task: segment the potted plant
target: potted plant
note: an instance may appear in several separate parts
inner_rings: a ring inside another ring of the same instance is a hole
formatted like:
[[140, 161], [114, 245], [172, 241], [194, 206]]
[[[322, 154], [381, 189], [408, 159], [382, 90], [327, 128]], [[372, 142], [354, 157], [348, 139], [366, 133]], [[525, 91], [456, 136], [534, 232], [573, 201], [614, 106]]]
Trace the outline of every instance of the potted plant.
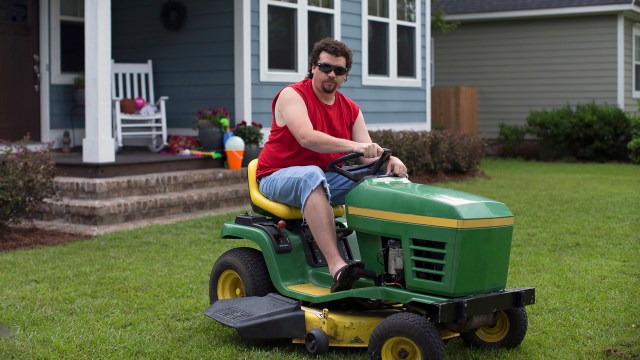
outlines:
[[260, 144], [263, 138], [262, 127], [261, 123], [252, 122], [249, 124], [244, 120], [233, 129], [233, 134], [243, 139], [245, 144], [245, 148], [242, 166], [247, 166], [250, 161], [258, 157], [261, 151]]
[[224, 107], [220, 107], [216, 108], [208, 108], [199, 110], [196, 115], [196, 121], [193, 128], [198, 131], [198, 139], [202, 149], [206, 151], [213, 150], [220, 150], [224, 149], [223, 138], [223, 134], [228, 128], [229, 120], [228, 118], [229, 114]]
[[78, 106], [84, 107], [85, 103], [85, 80], [84, 73], [79, 73], [74, 79], [74, 96], [76, 103], [77, 107]]

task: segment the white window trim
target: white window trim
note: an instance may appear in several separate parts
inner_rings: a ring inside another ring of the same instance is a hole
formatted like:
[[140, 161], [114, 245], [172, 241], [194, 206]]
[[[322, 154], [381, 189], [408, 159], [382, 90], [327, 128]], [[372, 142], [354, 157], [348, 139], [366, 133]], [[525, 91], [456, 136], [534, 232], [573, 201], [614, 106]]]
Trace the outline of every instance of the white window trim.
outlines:
[[[306, 77], [309, 58], [310, 49], [308, 49], [308, 12], [311, 11], [327, 13], [334, 15], [334, 38], [340, 41], [341, 35], [341, 0], [334, 0], [334, 9], [328, 9], [308, 5], [306, 0], [300, 1], [300, 3], [288, 3], [280, 1], [267, 0], [265, 1], [260, 1], [259, 16], [260, 42], [260, 82], [287, 82], [291, 83], [299, 81]], [[268, 69], [268, 5], [275, 5], [283, 7], [294, 8], [297, 12], [297, 21], [296, 26], [298, 30], [296, 35], [297, 39], [297, 65], [298, 71], [274, 71]]]
[[[422, 83], [421, 38], [422, 40], [421, 29], [421, 0], [416, 0], [416, 23], [394, 20], [397, 19], [397, 8], [395, 0], [389, 0], [389, 18], [382, 18], [368, 15], [368, 1], [362, 1], [362, 70], [362, 85], [379, 86], [408, 87], [421, 87]], [[369, 75], [368, 52], [368, 20], [373, 20], [383, 22], [389, 24], [389, 44], [387, 44], [389, 51], [389, 56], [390, 76], [375, 76]], [[415, 28], [415, 50], [416, 78], [399, 77], [397, 74], [397, 25], [411, 26]]]
[[60, 24], [61, 20], [75, 21], [84, 23], [84, 17], [60, 16], [60, 0], [51, 0], [51, 28], [50, 38], [51, 54], [51, 84], [73, 84], [74, 79], [79, 73], [62, 73], [61, 68], [61, 56], [60, 31], [61, 33]]
[[640, 37], [640, 25], [634, 25], [632, 35], [632, 51], [631, 55], [632, 75], [631, 85], [632, 89], [632, 98], [636, 99], [640, 97], [640, 91], [636, 90], [636, 86], [640, 84], [636, 84], [636, 64], [640, 65], [640, 59], [635, 59], [637, 49], [636, 48], [636, 37]]

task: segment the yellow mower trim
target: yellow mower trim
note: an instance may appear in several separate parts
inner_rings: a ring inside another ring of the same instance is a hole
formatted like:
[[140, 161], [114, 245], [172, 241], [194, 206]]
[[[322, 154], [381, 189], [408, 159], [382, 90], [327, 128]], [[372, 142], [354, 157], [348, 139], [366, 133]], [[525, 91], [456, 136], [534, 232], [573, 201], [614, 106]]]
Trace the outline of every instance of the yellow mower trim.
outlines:
[[[386, 317], [390, 315], [389, 311], [385, 312], [369, 313], [364, 314], [355, 312], [335, 311], [330, 311], [327, 309], [316, 309], [303, 306], [301, 308], [305, 313], [305, 324], [307, 332], [312, 329], [317, 328], [323, 330], [328, 337], [329, 341], [329, 346], [352, 347], [367, 347], [369, 342], [370, 335], [378, 324]], [[302, 344], [304, 343], [305, 338], [293, 338], [291, 342]]]
[[510, 226], [514, 224], [514, 217], [507, 217], [491, 219], [480, 219], [462, 220], [442, 218], [385, 211], [381, 210], [367, 209], [350, 206], [348, 209], [349, 215], [353, 215], [366, 217], [385, 220], [416, 224], [442, 227], [458, 229], [481, 228], [489, 227]]
[[317, 296], [321, 296], [330, 294], [330, 289], [328, 288], [318, 286], [312, 283], [305, 283], [301, 284], [286, 286], [291, 290], [310, 295]]

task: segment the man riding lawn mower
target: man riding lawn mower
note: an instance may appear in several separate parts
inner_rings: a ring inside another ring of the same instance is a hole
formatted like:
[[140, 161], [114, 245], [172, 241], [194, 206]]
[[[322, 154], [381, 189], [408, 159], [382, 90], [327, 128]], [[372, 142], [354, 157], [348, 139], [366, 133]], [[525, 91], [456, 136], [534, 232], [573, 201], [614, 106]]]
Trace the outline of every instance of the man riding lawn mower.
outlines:
[[504, 204], [484, 197], [428, 185], [411, 183], [407, 178], [375, 175], [391, 154], [387, 151], [375, 162], [354, 167], [337, 167], [343, 162], [362, 156], [358, 153], [349, 154], [330, 162], [328, 171], [337, 172], [358, 184], [346, 195], [345, 205], [334, 207], [339, 252], [347, 263], [352, 264], [349, 276], [357, 278], [350, 289], [331, 292], [335, 280], [299, 209], [269, 200], [260, 193], [256, 179], [257, 159], [248, 166], [251, 205], [256, 214], [244, 214], [222, 226], [222, 238], [242, 238], [254, 241], [257, 249], [245, 247], [228, 250], [215, 262], [210, 277], [210, 306], [205, 311], [205, 315], [236, 329], [243, 338], [291, 338], [294, 343], [303, 343], [310, 354], [326, 353], [330, 346], [353, 347], [368, 347], [369, 356], [374, 359], [444, 359], [444, 341], [458, 336], [471, 346], [514, 348], [522, 342], [527, 330], [527, 316], [524, 306], [535, 303], [535, 289], [530, 287], [506, 289], [514, 216]]

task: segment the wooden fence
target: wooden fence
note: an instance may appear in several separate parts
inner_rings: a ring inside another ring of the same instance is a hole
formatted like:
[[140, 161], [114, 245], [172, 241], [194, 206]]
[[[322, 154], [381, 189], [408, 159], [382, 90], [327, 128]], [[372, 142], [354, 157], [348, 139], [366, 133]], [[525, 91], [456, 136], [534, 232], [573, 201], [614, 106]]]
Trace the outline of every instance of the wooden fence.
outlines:
[[431, 100], [432, 110], [432, 126], [434, 129], [439, 128], [447, 129], [463, 133], [478, 134], [478, 106], [477, 89], [473, 87], [433, 87]]

